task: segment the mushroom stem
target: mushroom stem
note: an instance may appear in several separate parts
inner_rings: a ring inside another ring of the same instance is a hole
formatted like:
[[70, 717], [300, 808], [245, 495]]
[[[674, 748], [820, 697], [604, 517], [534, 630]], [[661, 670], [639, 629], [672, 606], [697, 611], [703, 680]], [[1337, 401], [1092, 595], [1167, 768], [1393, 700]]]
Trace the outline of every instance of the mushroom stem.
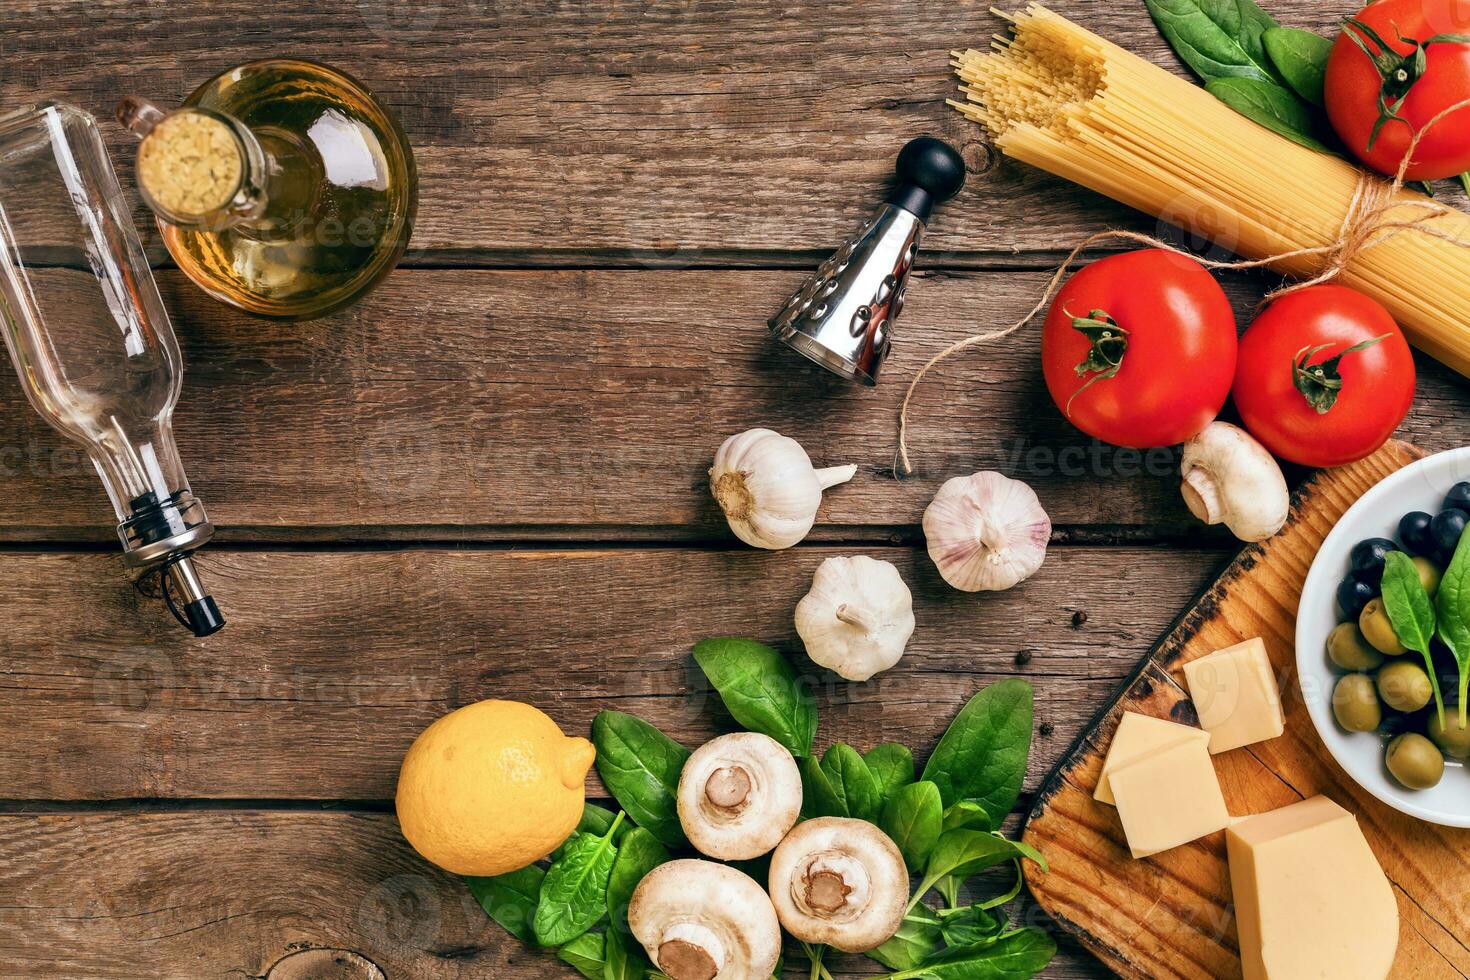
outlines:
[[712, 955], [702, 947], [684, 939], [672, 939], [664, 942], [658, 947], [658, 968], [672, 980], [714, 980], [720, 969]]
[[835, 609], [836, 618], [842, 622], [869, 633], [877, 630], [877, 624], [867, 611], [850, 603], [841, 603]]
[[1185, 473], [1181, 487], [1182, 494], [1188, 508], [1193, 516], [1209, 525], [1219, 523], [1221, 519], [1220, 491], [1214, 475], [1203, 467], [1197, 466]]
[[846, 904], [848, 896], [852, 891], [841, 874], [830, 870], [821, 870], [808, 877], [805, 882], [805, 895], [806, 903], [814, 912], [831, 914], [841, 910]]
[[853, 478], [858, 467], [854, 464], [835, 466], [814, 470], [820, 487], [824, 491], [832, 486], [847, 482]]
[[715, 770], [705, 782], [705, 796], [711, 804], [720, 809], [736, 809], [743, 806], [747, 801], [752, 788], [752, 782], [749, 772], [739, 765], [729, 765]]

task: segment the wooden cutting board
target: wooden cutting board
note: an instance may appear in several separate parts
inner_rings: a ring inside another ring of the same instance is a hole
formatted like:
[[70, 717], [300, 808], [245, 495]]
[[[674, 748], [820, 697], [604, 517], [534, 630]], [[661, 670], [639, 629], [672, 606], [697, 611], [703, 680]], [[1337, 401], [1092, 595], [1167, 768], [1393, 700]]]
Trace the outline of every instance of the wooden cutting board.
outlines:
[[1418, 458], [1419, 451], [1403, 443], [1392, 443], [1361, 463], [1316, 474], [1297, 493], [1288, 527], [1270, 541], [1246, 547], [1161, 641], [1042, 786], [1024, 829], [1024, 839], [1048, 857], [1049, 874], [1028, 865], [1026, 881], [1039, 904], [1120, 976], [1143, 978], [1239, 977], [1240, 970], [1223, 832], [1144, 860], [1130, 859], [1116, 810], [1091, 798], [1111, 735], [1123, 710], [1198, 724], [1183, 682], [1182, 664], [1255, 635], [1263, 637], [1279, 679], [1286, 719], [1282, 737], [1213, 757], [1230, 814], [1243, 815], [1274, 809], [1320, 792], [1354, 812], [1397, 895], [1402, 929], [1393, 976], [1419, 979], [1470, 977], [1470, 833], [1420, 822], [1383, 805], [1355, 785], [1329, 755], [1314, 730], [1297, 685], [1294, 646], [1295, 613], [1306, 574], [1321, 542], [1347, 508], [1383, 477]]

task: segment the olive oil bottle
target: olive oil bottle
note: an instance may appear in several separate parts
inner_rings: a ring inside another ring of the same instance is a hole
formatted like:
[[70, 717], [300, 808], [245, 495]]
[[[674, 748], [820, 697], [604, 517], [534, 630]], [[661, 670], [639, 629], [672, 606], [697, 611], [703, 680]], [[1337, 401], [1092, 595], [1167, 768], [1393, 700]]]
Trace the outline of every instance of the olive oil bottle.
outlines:
[[304, 320], [334, 312], [362, 297], [396, 265], [409, 241], [416, 209], [417, 179], [412, 151], [396, 118], [361, 83], [334, 68], [298, 59], [269, 59], [238, 66], [204, 83], [177, 110], [165, 111], [141, 98], [129, 97], [117, 109], [120, 121], [142, 139], [138, 156], [138, 185], [144, 201], [156, 212], [166, 245], [177, 264], [199, 286], [217, 298], [255, 315]]

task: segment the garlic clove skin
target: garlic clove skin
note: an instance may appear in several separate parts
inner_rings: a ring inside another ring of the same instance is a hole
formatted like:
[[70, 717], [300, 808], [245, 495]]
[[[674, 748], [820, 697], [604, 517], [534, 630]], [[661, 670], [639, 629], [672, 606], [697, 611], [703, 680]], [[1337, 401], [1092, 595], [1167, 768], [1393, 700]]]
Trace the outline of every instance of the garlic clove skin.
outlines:
[[771, 550], [786, 549], [801, 541], [811, 530], [825, 489], [851, 479], [856, 474], [856, 465], [838, 466], [817, 470], [800, 444], [771, 430], [758, 427], [728, 438], [718, 450], [709, 473], [711, 490], [737, 538], [751, 546]]
[[1270, 538], [1284, 526], [1290, 511], [1290, 496], [1282, 470], [1269, 452], [1242, 428], [1216, 420], [1184, 445], [1181, 463], [1181, 492], [1192, 514], [1207, 524], [1224, 524], [1241, 541], [1254, 542]]
[[827, 558], [816, 571], [810, 592], [796, 606], [795, 625], [810, 658], [819, 665], [830, 669], [846, 680], [862, 682], [898, 663], [915, 628], [911, 593], [893, 564], [861, 555]]
[[924, 514], [922, 522], [930, 558], [946, 582], [959, 590], [970, 592], [1007, 590], [1032, 575], [1043, 564], [1052, 524], [1033, 490], [1026, 484], [993, 471], [982, 471], [967, 477], [955, 477], [943, 484]]

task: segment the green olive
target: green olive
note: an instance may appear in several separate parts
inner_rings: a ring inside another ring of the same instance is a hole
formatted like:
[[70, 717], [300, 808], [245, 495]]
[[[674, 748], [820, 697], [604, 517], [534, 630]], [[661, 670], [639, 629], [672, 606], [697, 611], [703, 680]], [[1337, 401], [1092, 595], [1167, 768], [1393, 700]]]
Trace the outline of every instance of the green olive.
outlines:
[[1384, 662], [1384, 655], [1365, 640], [1357, 625], [1351, 622], [1338, 624], [1329, 635], [1327, 642], [1327, 650], [1330, 660], [1341, 669], [1353, 671], [1369, 671], [1377, 668]]
[[1431, 598], [1435, 597], [1442, 577], [1442, 572], [1431, 560], [1422, 556], [1411, 559], [1418, 570], [1421, 583]]
[[1440, 724], [1438, 713], [1432, 716], [1427, 727], [1430, 739], [1452, 758], [1463, 760], [1470, 758], [1470, 726], [1461, 722], [1458, 707], [1451, 705], [1446, 706], [1444, 725]]
[[1362, 672], [1344, 675], [1337, 683], [1332, 696], [1333, 712], [1339, 724], [1346, 730], [1355, 732], [1370, 731], [1378, 727], [1382, 719], [1382, 711], [1372, 678]]
[[1365, 639], [1375, 648], [1384, 654], [1393, 655], [1403, 655], [1407, 650], [1400, 643], [1380, 597], [1372, 599], [1364, 608], [1359, 619], [1359, 627]]
[[1418, 790], [1431, 788], [1439, 783], [1444, 769], [1444, 759], [1439, 749], [1428, 738], [1416, 733], [1404, 733], [1393, 739], [1386, 749], [1386, 765], [1392, 775], [1406, 788]]
[[1425, 706], [1433, 695], [1432, 684], [1423, 667], [1408, 660], [1401, 660], [1385, 665], [1376, 675], [1377, 689], [1382, 700], [1392, 709], [1402, 712], [1414, 712]]

